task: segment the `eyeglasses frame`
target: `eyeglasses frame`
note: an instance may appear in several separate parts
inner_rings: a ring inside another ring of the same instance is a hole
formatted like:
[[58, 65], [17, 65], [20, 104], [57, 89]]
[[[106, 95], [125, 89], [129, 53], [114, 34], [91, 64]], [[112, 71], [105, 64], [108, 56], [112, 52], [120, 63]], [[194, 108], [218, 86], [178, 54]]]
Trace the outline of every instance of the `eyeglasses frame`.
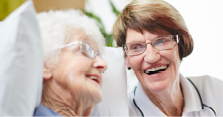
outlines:
[[[154, 43], [154, 41], [159, 39], [162, 38], [164, 37], [162, 37], [158, 38], [152, 41], [153, 42], [146, 43], [144, 44], [146, 45], [144, 51], [142, 51], [142, 52], [138, 54], [130, 55], [128, 56], [133, 56], [138, 55], [144, 53], [147, 48], [147, 44], [151, 44], [154, 49], [159, 51], [168, 50], [174, 47], [179, 43], [180, 39], [179, 40], [179, 35], [174, 35], [173, 38], [174, 39], [176, 38], [176, 40], [177, 43], [171, 47], [170, 48], [162, 49], [158, 49], [154, 48], [153, 41]], [[123, 43], [122, 47], [127, 57], [128, 53], [128, 49], [127, 44], [129, 44], [131, 43], [128, 43], [124, 44]], [[175, 40], [172, 40], [174, 41], [175, 41]]]
[[82, 45], [85, 44], [89, 45], [94, 53], [94, 55], [100, 56], [101, 55], [97, 52], [95, 52], [93, 48], [87, 43], [80, 41], [76, 41], [65, 45], [63, 45], [57, 49], [62, 49], [66, 47], [72, 46], [78, 44], [80, 44], [81, 45], [79, 51], [83, 52], [85, 54], [90, 58], [93, 59], [97, 56], [89, 57], [91, 56], [88, 56], [87, 54], [82, 51], [83, 49]]

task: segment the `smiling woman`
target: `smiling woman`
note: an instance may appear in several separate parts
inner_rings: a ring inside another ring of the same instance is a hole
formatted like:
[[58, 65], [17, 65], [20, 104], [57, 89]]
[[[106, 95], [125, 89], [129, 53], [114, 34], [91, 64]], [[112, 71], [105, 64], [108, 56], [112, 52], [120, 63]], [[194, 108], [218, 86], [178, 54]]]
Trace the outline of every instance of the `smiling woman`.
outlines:
[[66, 11], [55, 11], [45, 12], [38, 14], [38, 18], [41, 32], [44, 50], [43, 86], [43, 90], [42, 99], [40, 106], [36, 108], [34, 115], [37, 116], [54, 116], [58, 115], [65, 116], [89, 116], [93, 107], [101, 101], [102, 99], [101, 89], [102, 85], [102, 72], [106, 70], [107, 66], [106, 62], [100, 57], [100, 54], [104, 45], [104, 39], [99, 30], [92, 20], [90, 20], [87, 16], [83, 15], [81, 11], [68, 10]]
[[181, 62], [182, 62], [183, 58], [189, 56], [193, 50], [193, 40], [181, 14], [170, 4], [162, 0], [135, 0], [127, 5], [119, 16], [114, 25], [113, 34], [118, 46], [123, 47], [125, 54], [125, 61], [128, 68], [133, 70], [139, 82], [138, 86], [133, 92], [129, 94], [129, 112], [130, 116], [215, 116], [213, 115], [223, 116], [223, 112], [221, 110], [223, 101], [219, 102], [223, 97], [223, 93], [219, 91], [223, 90], [223, 81], [209, 76], [192, 77], [188, 78], [184, 77], [179, 71]]

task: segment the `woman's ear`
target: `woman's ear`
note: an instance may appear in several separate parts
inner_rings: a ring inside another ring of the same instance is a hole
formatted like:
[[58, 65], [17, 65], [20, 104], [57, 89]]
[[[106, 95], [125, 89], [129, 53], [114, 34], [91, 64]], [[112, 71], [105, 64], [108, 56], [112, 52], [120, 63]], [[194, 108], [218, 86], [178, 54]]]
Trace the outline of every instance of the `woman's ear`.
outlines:
[[52, 73], [51, 73], [50, 69], [46, 68], [43, 68], [43, 78], [44, 80], [48, 80], [52, 77]]
[[126, 56], [125, 59], [125, 64], [129, 71], [131, 68], [131, 67], [127, 58]]

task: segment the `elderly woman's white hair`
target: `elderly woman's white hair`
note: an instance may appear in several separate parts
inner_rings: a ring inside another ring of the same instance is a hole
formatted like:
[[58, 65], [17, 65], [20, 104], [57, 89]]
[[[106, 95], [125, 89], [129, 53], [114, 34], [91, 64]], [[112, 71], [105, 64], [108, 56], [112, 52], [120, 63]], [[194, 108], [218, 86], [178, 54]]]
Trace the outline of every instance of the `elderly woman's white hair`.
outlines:
[[98, 46], [99, 51], [102, 52], [103, 49], [102, 49], [105, 44], [105, 41], [99, 29], [96, 25], [94, 21], [85, 15], [80, 11], [79, 10], [75, 10], [69, 9], [71, 10], [55, 11], [43, 12], [38, 14], [37, 16], [42, 36], [43, 45], [44, 61], [46, 63], [56, 63], [58, 56], [60, 52], [60, 48], [56, 51], [51, 51], [58, 48], [63, 45], [68, 43], [69, 39], [69, 35], [81, 30], [85, 31], [85, 34], [90, 36], [91, 38], [95, 40]]

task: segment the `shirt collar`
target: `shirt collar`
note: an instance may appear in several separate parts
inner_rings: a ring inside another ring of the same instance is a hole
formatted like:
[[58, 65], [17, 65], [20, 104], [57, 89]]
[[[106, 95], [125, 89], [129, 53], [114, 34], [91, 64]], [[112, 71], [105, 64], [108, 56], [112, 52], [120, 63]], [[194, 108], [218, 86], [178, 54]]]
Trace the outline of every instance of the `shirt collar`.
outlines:
[[185, 103], [183, 112], [185, 113], [189, 112], [198, 111], [202, 110], [200, 99], [198, 93], [195, 88], [188, 79], [184, 77], [184, 76], [180, 74], [180, 81], [183, 92], [184, 100]]
[[[183, 115], [189, 112], [198, 111], [202, 110], [200, 99], [196, 90], [193, 85], [189, 82], [187, 78], [183, 77], [180, 73], [180, 81], [183, 92], [184, 100], [185, 103], [183, 111]], [[139, 82], [136, 90], [135, 93], [135, 101], [137, 105], [142, 111], [145, 116], [149, 116], [153, 115], [154, 116], [167, 116], [155, 105], [154, 105], [152, 101], [147, 96], [144, 92], [140, 83]]]
[[140, 83], [139, 82], [136, 90], [135, 93], [135, 101], [137, 105], [142, 111], [145, 116], [152, 116], [150, 115], [157, 116], [166, 116], [157, 106], [156, 108], [156, 104], [155, 106], [152, 101], [147, 96], [144, 92]]

